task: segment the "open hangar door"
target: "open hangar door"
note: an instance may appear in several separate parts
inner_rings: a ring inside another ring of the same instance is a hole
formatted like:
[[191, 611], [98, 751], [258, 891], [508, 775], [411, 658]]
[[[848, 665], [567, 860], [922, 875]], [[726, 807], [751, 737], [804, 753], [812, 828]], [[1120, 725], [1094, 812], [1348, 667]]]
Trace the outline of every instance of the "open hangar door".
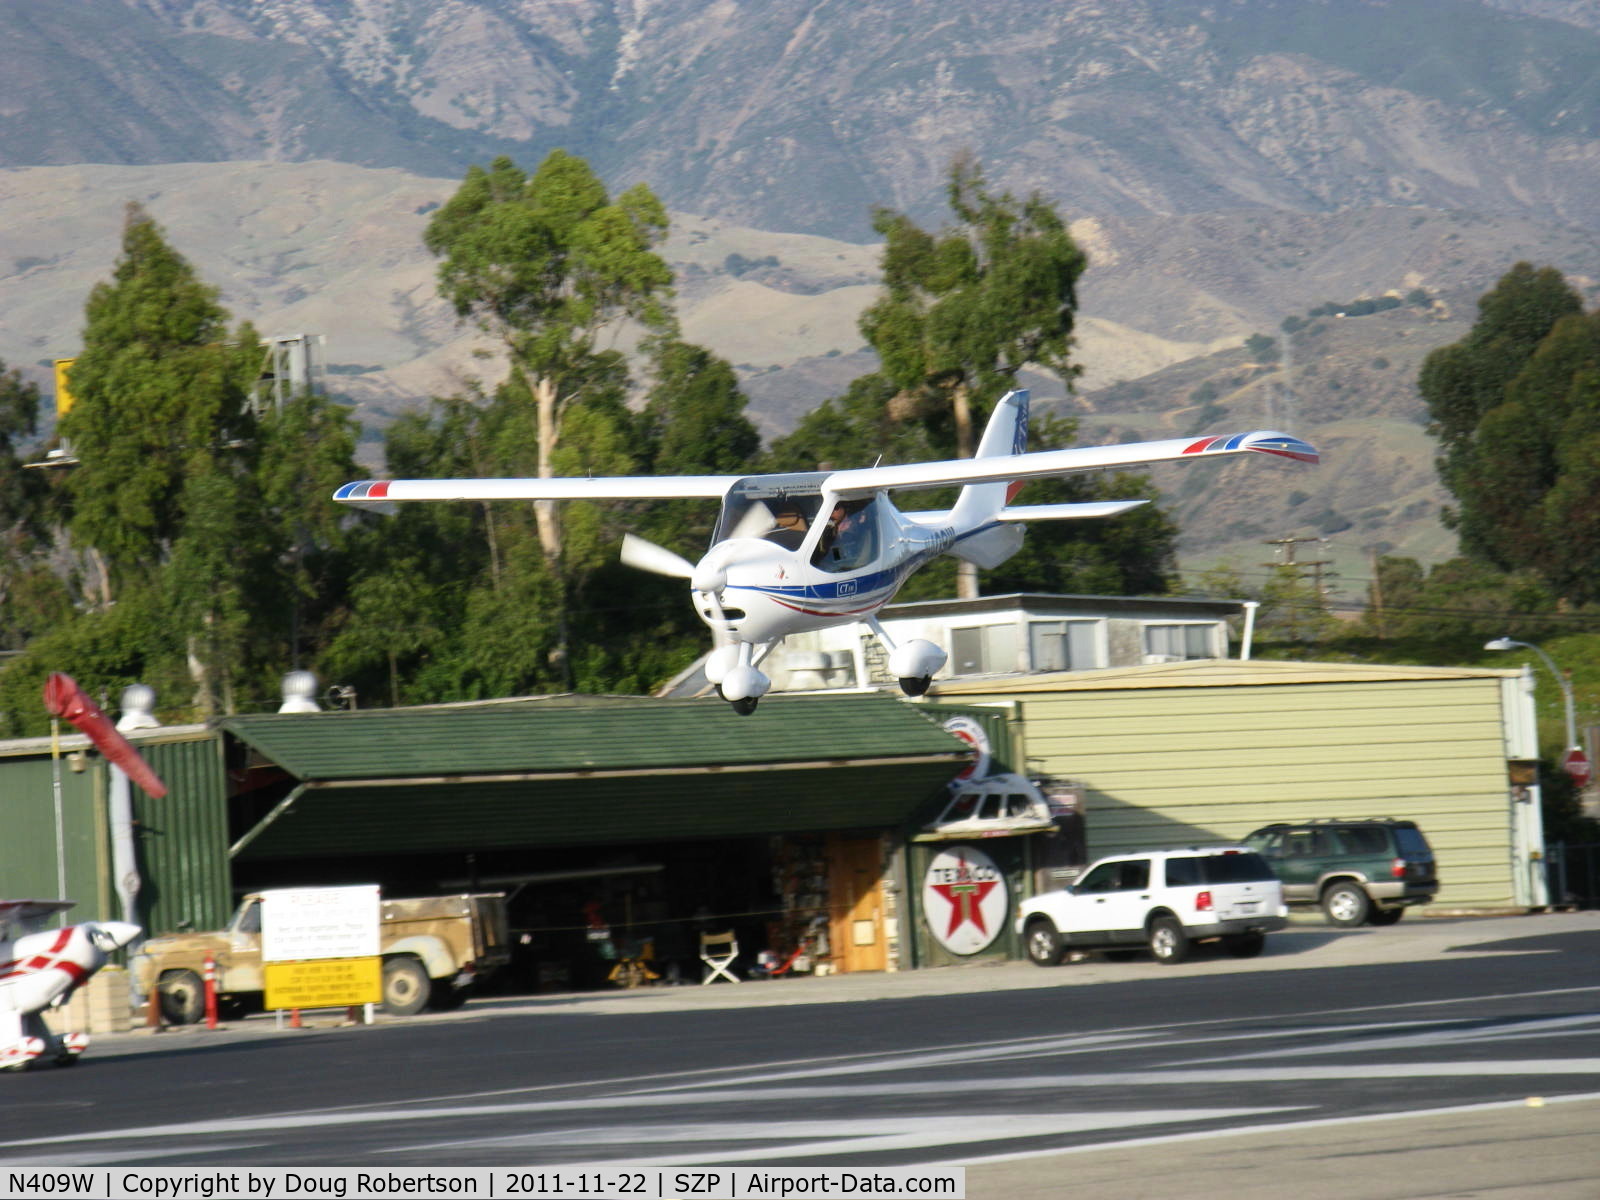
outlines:
[[501, 985], [525, 990], [603, 986], [617, 963], [648, 945], [660, 976], [699, 980], [699, 933], [732, 928], [745, 971], [763, 949], [788, 962], [843, 970], [882, 967], [888, 923], [871, 902], [882, 870], [859, 889], [845, 883], [885, 860], [895, 831], [966, 762], [968, 749], [909, 704], [881, 696], [775, 697], [747, 722], [703, 702], [568, 700], [367, 712], [234, 717], [222, 722], [229, 740], [231, 866], [236, 890], [310, 883], [377, 882], [390, 894], [486, 890], [506, 892], [519, 957]]

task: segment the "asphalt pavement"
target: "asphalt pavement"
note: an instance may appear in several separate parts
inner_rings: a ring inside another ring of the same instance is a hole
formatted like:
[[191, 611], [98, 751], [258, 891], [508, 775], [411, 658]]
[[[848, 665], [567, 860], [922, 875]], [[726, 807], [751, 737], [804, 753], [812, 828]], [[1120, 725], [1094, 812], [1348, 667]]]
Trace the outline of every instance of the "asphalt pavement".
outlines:
[[[1284, 1200], [1286, 1180], [1293, 1180], [1292, 1200], [1419, 1200], [1423, 1197], [1538, 1197], [1542, 1200], [1593, 1200], [1600, 1195], [1600, 1083], [1594, 1092], [1563, 1097], [1530, 1096], [1504, 1103], [1311, 1121], [1300, 1124], [1148, 1137], [1107, 1148], [1041, 1152], [1037, 1157], [968, 1162], [968, 1197], [1029, 1198], [1110, 1191], [1121, 1200], [1199, 1195]], [[1314, 917], [1296, 917], [1287, 930], [1270, 935], [1262, 958], [1240, 961], [1208, 950], [1175, 967], [1144, 960], [1109, 964], [1093, 958], [1044, 970], [1025, 962], [911, 971], [583, 993], [476, 998], [456, 1013], [377, 1019], [382, 1024], [444, 1022], [551, 1013], [603, 1015], [849, 1003], [1054, 987], [1068, 989], [1142, 979], [1421, 962], [1453, 955], [1540, 955], [1551, 937], [1600, 932], [1600, 911], [1478, 917], [1411, 917], [1390, 928], [1338, 929]], [[210, 1030], [200, 1027], [96, 1036], [90, 1055], [109, 1056], [210, 1046], [239, 1039], [347, 1036], [343, 1011], [307, 1014], [305, 1030], [287, 1030], [269, 1013]]]

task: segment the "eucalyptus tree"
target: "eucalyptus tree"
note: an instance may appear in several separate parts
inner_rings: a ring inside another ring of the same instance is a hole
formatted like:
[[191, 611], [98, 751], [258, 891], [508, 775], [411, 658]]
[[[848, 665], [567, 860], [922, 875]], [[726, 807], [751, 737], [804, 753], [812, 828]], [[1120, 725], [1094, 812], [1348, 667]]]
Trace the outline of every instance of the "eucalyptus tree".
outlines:
[[[473, 165], [455, 194], [432, 217], [423, 236], [426, 247], [441, 259], [438, 276], [441, 293], [461, 316], [498, 341], [506, 352], [512, 376], [531, 404], [531, 417], [516, 444], [498, 446], [496, 470], [547, 477], [557, 474], [557, 456], [571, 416], [589, 402], [607, 403], [608, 372], [595, 370], [595, 361], [624, 321], [633, 321], [652, 337], [672, 332], [671, 271], [654, 249], [666, 237], [667, 212], [647, 186], [640, 183], [614, 199], [583, 159], [555, 149], [530, 177], [508, 157], [496, 158], [488, 169]], [[539, 540], [546, 558], [555, 565], [562, 557], [562, 527], [553, 503], [536, 504]]]
[[881, 359], [882, 373], [896, 385], [900, 409], [927, 422], [955, 456], [969, 457], [976, 447], [976, 427], [1025, 365], [1048, 370], [1069, 381], [1080, 371], [1070, 360], [1077, 303], [1076, 284], [1087, 263], [1060, 214], [1037, 192], [1022, 200], [988, 189], [978, 163], [962, 156], [953, 163], [946, 192], [958, 223], [935, 234], [924, 231], [903, 214], [880, 208], [874, 215], [874, 228], [886, 238], [882, 261], [885, 292], [861, 317], [860, 328]]
[[[971, 456], [979, 427], [1024, 366], [1048, 370], [1070, 383], [1080, 369], [1070, 361], [1077, 305], [1076, 284], [1087, 262], [1059, 213], [1037, 193], [1023, 200], [989, 190], [977, 163], [962, 157], [951, 166], [948, 193], [956, 223], [937, 233], [926, 232], [904, 215], [880, 208], [874, 225], [884, 236], [882, 296], [862, 316], [860, 328], [878, 355], [882, 366], [806, 416], [793, 433], [772, 444], [765, 470], [813, 470], [823, 461], [843, 468], [882, 459], [899, 462]], [[994, 587], [1007, 590], [1163, 592], [1174, 577], [1174, 526], [1151, 504], [1110, 522], [1047, 522], [1031, 526], [1022, 552], [988, 576]], [[1122, 474], [1111, 478], [1048, 480], [1029, 484], [1029, 502], [1156, 497], [1144, 476]], [[908, 581], [906, 599], [946, 595], [977, 596], [977, 572], [969, 564], [940, 560]], [[1035, 413], [1030, 448], [1069, 446], [1077, 429], [1070, 419]], [[953, 495], [927, 497], [930, 507], [949, 502]]]
[[[1028, 365], [1053, 372], [1069, 383], [1079, 370], [1070, 359], [1077, 302], [1076, 287], [1087, 261], [1058, 211], [1037, 192], [1023, 200], [989, 190], [978, 162], [963, 155], [952, 164], [946, 193], [957, 223], [936, 233], [926, 232], [904, 214], [881, 208], [874, 215], [874, 227], [886, 240], [882, 259], [885, 293], [861, 315], [860, 329], [880, 358], [882, 373], [897, 389], [889, 411], [899, 419], [923, 423], [945, 457], [969, 457], [976, 449], [977, 429], [998, 397], [1016, 383], [1018, 372]], [[964, 563], [958, 567], [958, 594], [977, 596], [976, 569]]]

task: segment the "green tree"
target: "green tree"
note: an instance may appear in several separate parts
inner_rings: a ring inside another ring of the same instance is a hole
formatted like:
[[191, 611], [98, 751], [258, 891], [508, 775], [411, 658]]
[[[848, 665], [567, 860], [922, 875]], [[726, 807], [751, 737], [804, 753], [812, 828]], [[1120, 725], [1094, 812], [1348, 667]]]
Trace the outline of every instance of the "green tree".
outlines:
[[1445, 518], [1459, 532], [1463, 553], [1504, 571], [1532, 571], [1562, 600], [1583, 604], [1600, 598], [1600, 513], [1591, 500], [1600, 486], [1600, 313], [1582, 314], [1580, 299], [1555, 270], [1518, 263], [1480, 302], [1480, 317], [1464, 340], [1433, 352], [1425, 361], [1418, 383], [1441, 445], [1439, 475], [1457, 502]]
[[[884, 365], [807, 415], [793, 433], [774, 442], [764, 460], [765, 470], [815, 470], [822, 464], [846, 467], [881, 461], [910, 462], [970, 456], [976, 446], [976, 428], [1025, 363], [1045, 367], [1069, 381], [1079, 370], [1070, 360], [1078, 278], [1086, 263], [1058, 214], [1036, 194], [1024, 202], [988, 192], [976, 164], [960, 159], [951, 170], [950, 199], [959, 224], [938, 235], [927, 234], [902, 215], [880, 210], [875, 219], [886, 240], [884, 255], [885, 294], [862, 317], [862, 328]], [[988, 577], [993, 589], [1114, 593], [1165, 592], [1173, 579], [1175, 528], [1152, 504], [1111, 521], [1041, 522], [1030, 526], [1022, 551]], [[1052, 503], [1115, 498], [1154, 498], [1156, 492], [1141, 475], [1102, 476], [1028, 483], [1026, 503]], [[976, 570], [943, 557], [912, 576], [903, 594], [908, 599], [977, 594]], [[1035, 412], [1029, 443], [1035, 448], [1070, 446], [1077, 430], [1072, 420]], [[919, 496], [920, 505], [934, 509], [954, 503], [955, 491]]]
[[[1069, 382], [1080, 370], [1070, 362], [1078, 280], [1087, 262], [1058, 212], [1037, 192], [1023, 200], [989, 191], [977, 161], [962, 155], [953, 162], [946, 191], [958, 224], [936, 234], [927, 233], [903, 214], [880, 208], [874, 215], [874, 227], [886, 240], [882, 259], [885, 294], [861, 315], [860, 330], [879, 355], [882, 373], [896, 388], [891, 415], [925, 424], [942, 457], [970, 457], [976, 449], [976, 428], [1025, 365], [1050, 370]], [[968, 598], [977, 596], [977, 569], [964, 563], [957, 567], [957, 593]]]
[[[455, 194], [431, 219], [423, 237], [427, 248], [442, 259], [438, 275], [441, 293], [459, 313], [501, 343], [532, 404], [526, 447], [532, 452], [531, 473], [543, 478], [557, 474], [557, 456], [570, 414], [596, 398], [597, 379], [603, 391], [605, 374], [593, 370], [600, 334], [625, 318], [639, 323], [652, 336], [666, 336], [673, 328], [670, 270], [654, 249], [667, 235], [666, 211], [647, 186], [637, 185], [613, 200], [585, 161], [558, 149], [550, 153], [530, 178], [507, 157], [496, 158], [487, 171], [474, 165]], [[562, 554], [562, 529], [554, 504], [542, 501], [536, 507], [540, 543], [547, 559], [558, 564]]]
[[18, 651], [33, 637], [71, 614], [70, 592], [49, 568], [47, 557], [51, 542], [48, 504], [50, 483], [46, 472], [24, 470], [22, 452], [25, 441], [38, 431], [39, 388], [0, 360], [0, 650]]
[[[264, 351], [248, 322], [231, 331], [215, 289], [203, 283], [143, 209], [132, 205], [124, 225], [121, 252], [110, 281], [96, 285], [87, 301], [84, 346], [71, 371], [75, 404], [61, 423], [79, 461], [58, 491], [73, 543], [92, 566], [94, 601], [30, 646], [22, 674], [33, 674], [45, 654], [83, 653], [80, 682], [110, 687], [139, 680], [156, 686], [169, 712], [179, 717], [209, 716], [273, 698], [278, 677], [304, 650], [313, 656], [326, 638], [321, 626], [341, 602], [346, 572], [335, 563], [343, 536], [330, 491], [353, 474], [354, 430], [346, 414], [321, 396], [295, 397], [280, 409], [258, 415], [251, 396]], [[116, 654], [102, 652], [108, 628], [125, 640]], [[53, 669], [75, 669], [68, 659], [56, 658]], [[191, 703], [174, 702], [187, 689]]]
[[[1480, 561], [1459, 557], [1424, 568], [1416, 559], [1385, 555], [1378, 559], [1376, 576], [1367, 588], [1367, 608], [1356, 625], [1357, 632], [1390, 640], [1407, 640], [1458, 648], [1475, 658], [1486, 638], [1494, 636], [1542, 637], [1554, 630], [1541, 616], [1555, 612], [1554, 597], [1531, 572], [1504, 573]], [[1447, 648], [1439, 653], [1447, 660], [1455, 653]]]
[[880, 208], [874, 215], [874, 228], [884, 236], [884, 295], [863, 313], [859, 327], [881, 359], [883, 374], [896, 386], [902, 411], [932, 424], [955, 456], [969, 457], [976, 448], [975, 426], [1026, 365], [1047, 369], [1070, 381], [1079, 371], [1069, 360], [1077, 302], [1075, 285], [1087, 262], [1058, 212], [1036, 192], [1023, 201], [988, 190], [977, 162], [962, 156], [952, 164], [947, 191], [958, 225], [937, 234], [928, 234], [903, 214]]
[[60, 425], [82, 464], [71, 472], [69, 484], [73, 505], [71, 531], [75, 541], [100, 553], [109, 569], [108, 600], [115, 587], [149, 579], [168, 558], [186, 515], [181, 500], [189, 476], [219, 471], [236, 479], [240, 474], [236, 446], [247, 443], [252, 424], [248, 407], [250, 386], [259, 365], [258, 339], [247, 326], [230, 336], [215, 288], [199, 281], [189, 263], [168, 244], [157, 224], [135, 203], [127, 209], [120, 256], [110, 282], [95, 285], [87, 301], [84, 345], [70, 372], [75, 403]]
[[1296, 653], [1302, 653], [1305, 645], [1323, 641], [1336, 629], [1337, 621], [1328, 610], [1324, 597], [1318, 593], [1314, 579], [1296, 564], [1278, 564], [1270, 567], [1263, 583], [1250, 583], [1236, 566], [1228, 563], [1201, 573], [1191, 588], [1196, 594], [1219, 598], [1255, 601], [1258, 605], [1255, 621], [1256, 636], [1262, 640], [1289, 643]]

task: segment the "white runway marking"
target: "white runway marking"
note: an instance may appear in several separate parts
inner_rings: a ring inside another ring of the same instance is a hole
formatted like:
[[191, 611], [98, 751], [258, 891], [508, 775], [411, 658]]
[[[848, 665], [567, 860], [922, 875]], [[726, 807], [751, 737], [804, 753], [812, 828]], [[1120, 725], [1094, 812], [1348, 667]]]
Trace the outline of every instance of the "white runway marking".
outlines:
[[[1367, 1118], [1319, 1118], [1340, 1109], [1339, 1095], [1365, 1094], [1362, 1081], [1542, 1078], [1554, 1089], [1581, 1075], [1600, 1080], [1600, 1057], [1558, 1057], [1565, 1048], [1593, 1050], [1600, 1013], [1467, 1018], [1449, 1000], [1363, 1006], [1286, 1015], [1259, 1029], [1241, 1018], [1132, 1027], [1102, 1032], [956, 1042], [904, 1051], [793, 1058], [760, 1064], [420, 1098], [411, 1100], [158, 1124], [0, 1142], [0, 1166], [85, 1165], [231, 1155], [234, 1161], [301, 1144], [304, 1131], [323, 1134], [328, 1145], [348, 1144], [352, 1158], [450, 1150], [458, 1162], [476, 1153], [564, 1158], [608, 1150], [626, 1156], [606, 1163], [689, 1165], [898, 1154], [921, 1164], [970, 1148], [969, 1163], [1107, 1145], [1126, 1145]], [[1535, 997], [1593, 994], [1595, 987], [1460, 999], [1505, 1004]], [[1543, 1059], [1507, 1059], [1513, 1042], [1549, 1038]], [[1472, 1095], [1465, 1085], [1436, 1082], [1421, 1094], [1436, 1099]], [[1002, 1152], [999, 1144], [1032, 1138], [1054, 1143], [1048, 1148]], [[1421, 1006], [1455, 1017], [1393, 1019]], [[1142, 1128], [1174, 1124], [1206, 1127], [1144, 1136]], [[1259, 1107], [1214, 1107], [1219, 1099], [1264, 1101]], [[1489, 1085], [1475, 1094], [1503, 1097], [1506, 1087]], [[1282, 1086], [1316, 1081], [1331, 1085], [1308, 1090]], [[1450, 1054], [1449, 1061], [1428, 1062], [1428, 1053]], [[995, 1113], [984, 1104], [1025, 1110]]]
[[[988, 1113], [977, 1116], [904, 1116], [893, 1118], [687, 1124], [550, 1132], [462, 1142], [448, 1142], [404, 1147], [403, 1152], [423, 1152], [464, 1146], [535, 1150], [553, 1147], [673, 1145], [701, 1147], [691, 1152], [604, 1161], [613, 1168], [637, 1165], [671, 1166], [770, 1160], [776, 1155], [787, 1161], [841, 1154], [853, 1155], [1126, 1128], [1203, 1119], [1223, 1120], [1296, 1110], [1270, 1107], [1043, 1114], [1031, 1113]], [[758, 1141], [762, 1146], [736, 1150], [709, 1148], [717, 1142]]]

